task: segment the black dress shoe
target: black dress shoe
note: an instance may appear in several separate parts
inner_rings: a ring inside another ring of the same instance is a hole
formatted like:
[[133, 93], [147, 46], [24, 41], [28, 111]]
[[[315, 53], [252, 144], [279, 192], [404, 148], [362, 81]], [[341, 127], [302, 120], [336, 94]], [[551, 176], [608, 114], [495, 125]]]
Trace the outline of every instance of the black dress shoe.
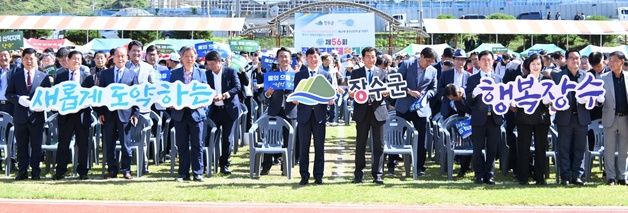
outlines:
[[90, 179], [88, 175], [86, 174], [82, 175], [79, 175], [79, 180], [89, 180]]
[[30, 178], [33, 180], [39, 180], [42, 178], [38, 175], [35, 175]]
[[537, 180], [535, 184], [538, 185], [547, 185], [547, 183], [544, 179], [542, 180]]
[[299, 185], [307, 185], [309, 180], [307, 179], [301, 179], [299, 183]]
[[620, 185], [626, 185], [626, 180], [618, 180], [617, 184], [618, 183]]
[[610, 179], [607, 181], [607, 185], [611, 185], [612, 186], [616, 184], [616, 180], [614, 179]]
[[521, 185], [529, 185], [528, 181], [524, 181], [520, 180], [517, 182]]
[[107, 176], [104, 178], [116, 178], [117, 176], [117, 172], [108, 172]]
[[225, 166], [220, 169], [220, 173], [227, 175], [231, 175], [231, 172], [227, 166]]
[[51, 178], [54, 180], [61, 180], [65, 179], [65, 175], [56, 174]]
[[464, 171], [460, 171], [458, 172], [456, 177], [459, 178], [464, 178], [466, 174], [466, 172]]
[[262, 170], [260, 173], [260, 175], [268, 175], [269, 174], [269, 170]]
[[475, 184], [483, 184], [484, 183], [482, 178], [478, 178], [476, 177], [474, 181]]
[[419, 171], [417, 174], [418, 177], [421, 177], [426, 175], [427, 174], [423, 171]]
[[314, 183], [318, 185], [322, 185], [323, 183], [322, 179], [315, 179], [315, 182]]
[[196, 182], [203, 182], [203, 176], [201, 175], [194, 175], [193, 180]]
[[490, 185], [495, 185], [495, 182], [493, 178], [484, 178], [484, 183]]
[[383, 185], [384, 183], [383, 179], [381, 178], [375, 178], [373, 181], [373, 183], [380, 185]]
[[28, 174], [25, 172], [20, 172], [16, 175], [15, 180], [24, 180], [28, 179]]
[[576, 185], [580, 186], [584, 185], [584, 181], [583, 181], [579, 178], [575, 178], [577, 179], [573, 180], [573, 184]]

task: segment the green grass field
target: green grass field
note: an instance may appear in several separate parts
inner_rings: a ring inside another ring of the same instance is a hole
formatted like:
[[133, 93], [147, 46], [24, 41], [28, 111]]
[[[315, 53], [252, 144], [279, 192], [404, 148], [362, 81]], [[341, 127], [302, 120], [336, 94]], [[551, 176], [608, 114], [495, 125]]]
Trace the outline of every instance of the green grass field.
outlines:
[[468, 173], [466, 178], [447, 181], [445, 176], [441, 175], [438, 166], [433, 161], [429, 161], [427, 175], [416, 180], [403, 175], [401, 163], [394, 177], [384, 177], [385, 185], [376, 185], [370, 182], [370, 165], [365, 170], [365, 183], [357, 185], [350, 183], [353, 177], [355, 128], [351, 126], [327, 127], [325, 170], [324, 185], [310, 184], [304, 187], [297, 185], [300, 179], [297, 165], [293, 169], [293, 177], [290, 181], [282, 175], [278, 165], [274, 166], [268, 176], [263, 176], [259, 179], [249, 179], [248, 152], [246, 147], [242, 148], [232, 158], [232, 176], [215, 175], [202, 183], [190, 182], [178, 183], [169, 173], [169, 163], [150, 167], [151, 173], [143, 177], [130, 180], [119, 179], [102, 181], [99, 164], [91, 173], [92, 180], [80, 181], [70, 178], [63, 181], [52, 181], [49, 176], [40, 181], [15, 182], [12, 178], [4, 177], [0, 178], [0, 198], [31, 199], [113, 200], [152, 201], [196, 201], [221, 202], [288, 203], [392, 204], [421, 205], [540, 205], [561, 206], [565, 205], [608, 206], [628, 206], [628, 186], [607, 186], [602, 184], [600, 168], [594, 168], [593, 181], [582, 187], [565, 187], [554, 184], [554, 179], [548, 179], [549, 185], [543, 187], [518, 185], [511, 177], [497, 176], [497, 186], [476, 185], [472, 183], [472, 174]]

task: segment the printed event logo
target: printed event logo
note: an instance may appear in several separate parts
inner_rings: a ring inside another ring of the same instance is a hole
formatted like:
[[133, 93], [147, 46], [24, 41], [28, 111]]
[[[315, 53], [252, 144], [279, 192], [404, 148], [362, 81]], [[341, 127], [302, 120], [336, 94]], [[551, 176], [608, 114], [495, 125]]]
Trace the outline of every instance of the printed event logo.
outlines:
[[309, 105], [326, 104], [331, 100], [336, 98], [335, 91], [332, 86], [323, 75], [318, 74], [314, 76], [307, 79], [301, 81], [297, 86], [293, 93], [292, 93], [287, 97], [286, 101], [289, 102], [297, 101], [301, 104]]

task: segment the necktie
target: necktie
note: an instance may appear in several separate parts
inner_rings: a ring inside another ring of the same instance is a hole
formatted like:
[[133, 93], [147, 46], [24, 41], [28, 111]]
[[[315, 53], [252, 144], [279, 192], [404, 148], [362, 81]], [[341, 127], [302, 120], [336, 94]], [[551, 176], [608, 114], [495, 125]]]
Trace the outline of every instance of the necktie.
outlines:
[[310, 71], [310, 77], [313, 77], [315, 75], [316, 71]]
[[373, 78], [371, 70], [369, 70], [367, 71], [368, 75], [367, 73], [368, 79], [368, 80], [369, 85], [372, 81], [372, 76]]
[[74, 77], [75, 73], [74, 71], [70, 73], [70, 81], [74, 81]]
[[117, 71], [117, 76], [116, 83], [120, 83], [121, 82], [122, 74], [122, 70], [121, 69]]
[[[0, 71], [0, 76], [4, 75], [8, 72], [7, 71], [6, 69], [0, 69], [1, 73]], [[0, 88], [5, 83], [3, 78], [0, 78]], [[10, 79], [6, 79], [7, 81]], [[8, 77], [9, 76], [5, 77], [8, 78]]]
[[27, 71], [27, 89], [30, 90], [32, 86], [32, 80], [30, 71]]

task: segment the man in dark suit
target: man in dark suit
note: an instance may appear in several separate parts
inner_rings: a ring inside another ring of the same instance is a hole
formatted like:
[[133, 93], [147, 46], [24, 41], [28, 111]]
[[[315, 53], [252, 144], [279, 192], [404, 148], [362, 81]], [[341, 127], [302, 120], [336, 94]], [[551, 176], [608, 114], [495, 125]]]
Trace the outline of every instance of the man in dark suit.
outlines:
[[[572, 184], [579, 185], [585, 184], [582, 179], [584, 174], [584, 156], [587, 145], [587, 129], [591, 120], [589, 111], [585, 108], [584, 104], [577, 103], [575, 96], [575, 92], [571, 92], [566, 95], [570, 108], [566, 110], [557, 112], [554, 121], [557, 127], [558, 135], [558, 158], [561, 184], [566, 185]], [[566, 55], [567, 57], [567, 67], [552, 77], [554, 81], [558, 84], [563, 76], [569, 77], [569, 80], [575, 82], [582, 82], [585, 78], [587, 72], [579, 70], [580, 60], [580, 55], [578, 51], [574, 50], [569, 50]]]
[[27, 170], [30, 164], [31, 170], [31, 178], [34, 180], [40, 180], [40, 169], [42, 137], [43, 128], [45, 120], [43, 112], [34, 112], [29, 109], [31, 103], [30, 99], [33, 95], [37, 87], [50, 87], [51, 83], [47, 75], [39, 71], [35, 49], [27, 48], [22, 51], [23, 66], [15, 71], [8, 83], [5, 95], [9, 101], [13, 103], [14, 107], [14, 112], [13, 119], [15, 130], [15, 135], [17, 147], [18, 173], [15, 180], [24, 180], [28, 178]]
[[[505, 123], [506, 137], [506, 142], [509, 148], [508, 168], [513, 170], [513, 174], [517, 176], [517, 170], [518, 166], [517, 162], [518, 158], [517, 159], [518, 154], [517, 149], [517, 138], [514, 133], [514, 128], [515, 130], [517, 120], [516, 119], [516, 112], [509, 110], [504, 116], [506, 124]], [[504, 83], [515, 81], [517, 76], [523, 76], [528, 74], [522, 72], [521, 66], [517, 66], [517, 69], [507, 69], [504, 74], [502, 81]], [[524, 159], [524, 161], [528, 161]]]
[[442, 103], [440, 109], [441, 114], [443, 118], [447, 118], [452, 115], [456, 112], [454, 109], [455, 105], [453, 103], [448, 97], [444, 95], [446, 86], [453, 83], [456, 87], [464, 89], [466, 85], [468, 78], [471, 75], [466, 71], [464, 70], [464, 66], [467, 57], [465, 51], [460, 49], [456, 49], [454, 55], [454, 67], [453, 69], [442, 72], [438, 81], [437, 91], [438, 97], [441, 97]]
[[[366, 164], [365, 159], [366, 145], [369, 135], [371, 129], [373, 138], [371, 163], [373, 182], [377, 184], [383, 184], [383, 168], [380, 167], [384, 161], [383, 152], [383, 125], [388, 117], [386, 105], [383, 98], [375, 101], [375, 97], [369, 97], [368, 103], [360, 104], [354, 101], [354, 107], [353, 120], [356, 121], [356, 144], [355, 167], [353, 183], [362, 183], [363, 179], [363, 170]], [[365, 47], [362, 52], [364, 67], [354, 70], [351, 75], [351, 79], [366, 78], [369, 86], [376, 76], [380, 81], [385, 82], [387, 74], [385, 71], [375, 67], [376, 53], [376, 49], [371, 47]], [[354, 93], [350, 92], [349, 96], [353, 97]]]
[[[591, 68], [588, 72], [594, 75], [597, 79], [601, 78], [601, 75], [607, 72], [608, 67], [604, 65], [603, 61], [604, 59], [604, 55], [600, 52], [591, 52], [588, 57], [588, 61], [591, 67]], [[600, 106], [595, 106], [593, 110], [590, 111], [591, 119], [591, 120], [595, 120], [603, 118], [602, 117], [602, 107]]]
[[238, 96], [240, 92], [241, 85], [236, 73], [233, 69], [223, 65], [223, 60], [217, 51], [210, 51], [205, 57], [207, 71], [206, 74], [209, 86], [214, 89], [216, 93], [213, 104], [209, 108], [209, 116], [213, 122], [217, 125], [217, 128], [222, 129], [222, 147], [219, 165], [221, 174], [231, 175], [229, 168], [230, 164], [229, 160], [234, 144], [234, 137], [232, 133], [232, 127], [239, 114], [239, 110], [240, 102]]
[[[265, 92], [265, 96], [268, 104], [268, 108], [267, 112], [269, 116], [278, 116], [283, 118], [290, 122], [292, 120], [296, 117], [296, 109], [293, 103], [286, 102], [287, 96], [293, 92], [290, 90], [275, 90], [271, 88], [267, 88], [269, 89]], [[277, 52], [278, 71], [270, 71], [267, 73], [278, 72], [295, 72], [291, 66], [291, 53], [288, 49], [281, 47]], [[273, 164], [273, 157], [277, 157], [282, 155], [277, 155], [265, 154], [264, 159], [262, 163], [262, 168], [261, 175], [267, 175], [269, 171]], [[289, 133], [287, 129], [284, 129], [284, 146], [287, 146], [288, 136], [289, 138]]]
[[[461, 117], [468, 116], [471, 112], [471, 111], [466, 104], [465, 97], [464, 88], [460, 87], [453, 83], [446, 85], [444, 91], [443, 96], [447, 98], [450, 102], [452, 106], [451, 107], [450, 113], [452, 113], [450, 116], [455, 114]], [[458, 156], [454, 159], [460, 163], [460, 169], [457, 175], [458, 178], [463, 178], [470, 169], [470, 166], [472, 158], [471, 156]]]
[[[120, 171], [125, 179], [131, 179], [130, 165], [131, 161], [131, 150], [129, 146], [131, 138], [131, 129], [138, 124], [139, 109], [135, 106], [129, 109], [111, 111], [105, 107], [101, 107], [97, 109], [100, 123], [103, 125], [103, 138], [108, 168], [108, 174], [105, 178], [115, 178]], [[125, 84], [131, 86], [137, 83], [137, 74], [125, 67], [127, 60], [127, 50], [124, 48], [116, 48], [113, 58], [115, 66], [109, 69], [102, 71], [98, 79], [100, 87], [106, 87], [111, 84], [116, 83]], [[116, 138], [121, 143], [121, 165], [118, 169], [118, 160], [115, 154]]]
[[[478, 73], [473, 75], [468, 79], [467, 86], [465, 91], [467, 104], [472, 111], [471, 115], [473, 154], [473, 168], [475, 172], [475, 184], [485, 183], [490, 185], [494, 185], [494, 163], [497, 152], [501, 132], [500, 127], [503, 122], [502, 116], [495, 114], [490, 106], [485, 104], [482, 100], [481, 90], [478, 86], [481, 78], [493, 78], [495, 81], [499, 78], [492, 72], [494, 57], [490, 51], [483, 51], [478, 54], [480, 69]], [[483, 155], [482, 150], [485, 149], [486, 156]]]
[[[79, 175], [79, 179], [84, 180], [88, 179], [87, 172], [88, 174], [88, 155], [89, 151], [88, 140], [89, 128], [92, 122], [91, 112], [91, 108], [85, 108], [76, 113], [64, 115], [59, 115], [58, 119], [59, 131], [59, 138], [58, 149], [56, 157], [57, 158], [56, 173], [53, 177], [54, 181], [64, 179], [67, 171], [67, 165], [71, 155], [69, 147], [73, 136], [75, 138], [75, 142], [78, 148], [78, 162], [77, 171]], [[68, 55], [68, 61], [67, 59], [68, 68], [58, 73], [55, 77], [54, 82], [58, 84], [65, 81], [73, 81], [80, 84], [89, 76], [90, 72], [82, 72], [81, 68], [82, 60], [82, 54], [78, 51], [71, 51]]]
[[[454, 54], [455, 50], [449, 47], [444, 49], [443, 53], [442, 53], [440, 62], [432, 66], [436, 69], [437, 73], [437, 78], [439, 81], [441, 77], [444, 72], [452, 70], [451, 69], [451, 67], [447, 67], [444, 63], [447, 61], [454, 61]], [[440, 111], [441, 107], [441, 105], [442, 93], [437, 93], [434, 98], [431, 99], [430, 103], [430, 107], [432, 111], [432, 112], [436, 112]], [[446, 83], [442, 86], [447, 85]], [[441, 88], [436, 88], [439, 89]]]
[[[295, 101], [293, 103], [297, 105], [297, 129], [299, 141], [299, 163], [301, 179], [300, 185], [307, 185], [310, 177], [309, 168], [309, 155], [310, 143], [313, 135], [315, 154], [313, 174], [316, 184], [322, 184], [322, 178], [324, 170], [324, 150], [326, 119], [327, 106], [333, 104], [333, 100], [326, 104], [309, 105], [301, 104]], [[301, 70], [295, 74], [295, 86], [299, 85], [300, 81], [318, 75], [323, 75], [331, 83], [331, 76], [326, 72], [320, 68], [320, 51], [316, 48], [309, 48], [306, 52], [306, 56], [307, 66], [302, 66]]]
[[[179, 158], [178, 181], [190, 180], [189, 170], [191, 165], [193, 172], [193, 177], [194, 181], [203, 182], [203, 149], [204, 141], [203, 134], [204, 122], [207, 117], [207, 107], [200, 107], [195, 109], [185, 108], [181, 110], [171, 109], [171, 117], [174, 122], [176, 133], [176, 142], [178, 149]], [[188, 84], [195, 80], [201, 83], [207, 83], [206, 73], [194, 65], [197, 56], [194, 48], [185, 46], [180, 50], [182, 67], [172, 71], [169, 81], [174, 82], [179, 81]]]
[[[398, 71], [407, 82], [408, 94], [405, 98], [397, 99], [395, 106], [396, 114], [399, 116], [412, 123], [419, 134], [418, 139], [418, 159], [416, 168], [420, 176], [424, 175], [426, 168], [424, 167], [426, 155], [425, 143], [426, 125], [427, 120], [432, 114], [431, 109], [427, 103], [436, 95], [437, 79], [437, 72], [435, 68], [431, 66], [435, 59], [435, 52], [429, 47], [423, 49], [420, 54], [420, 58], [411, 59], [403, 62], [399, 67]], [[414, 110], [413, 105], [418, 106]]]
[[[604, 63], [604, 55], [600, 52], [591, 52], [587, 58], [589, 64], [591, 68], [588, 72], [594, 75], [596, 79], [600, 79], [602, 74], [606, 73], [608, 68]], [[602, 106], [598, 106], [597, 105], [590, 111], [591, 121], [602, 119]], [[588, 144], [589, 150], [593, 150], [595, 145], [595, 138], [593, 130], [588, 130], [588, 139], [591, 143]], [[584, 61], [584, 58], [580, 59]]]

